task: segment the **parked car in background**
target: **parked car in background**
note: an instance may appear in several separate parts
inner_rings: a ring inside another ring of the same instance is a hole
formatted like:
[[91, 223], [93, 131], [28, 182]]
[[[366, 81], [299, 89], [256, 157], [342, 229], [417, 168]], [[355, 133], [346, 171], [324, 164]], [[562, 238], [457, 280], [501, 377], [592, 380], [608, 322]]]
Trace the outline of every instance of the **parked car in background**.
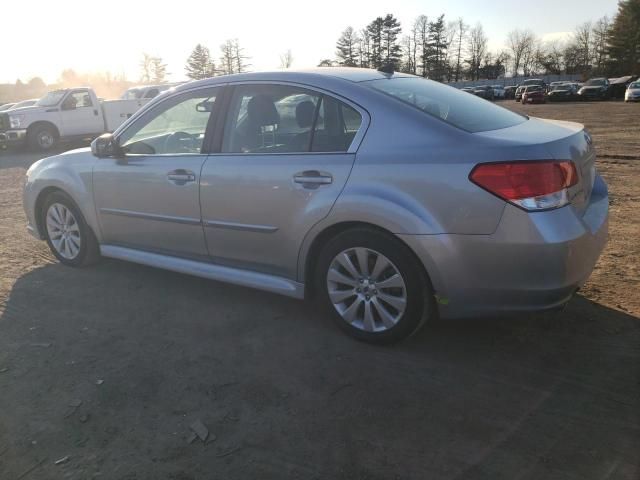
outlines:
[[524, 92], [526, 87], [536, 85], [541, 87], [545, 93], [547, 89], [547, 83], [542, 79], [526, 79], [520, 84], [516, 90], [515, 95], [515, 99], [517, 102], [521, 101]]
[[494, 91], [492, 87], [487, 85], [482, 85], [484, 86], [478, 86], [474, 88], [472, 93], [477, 96], [483, 98], [487, 100], [494, 100]]
[[90, 149], [80, 149], [37, 161], [26, 173], [23, 199], [30, 233], [46, 242], [60, 263], [77, 267], [107, 256], [300, 298], [311, 297], [349, 334], [362, 341], [389, 343], [406, 337], [430, 320], [555, 308], [566, 303], [589, 276], [607, 240], [608, 197], [606, 185], [597, 172], [592, 139], [581, 124], [550, 121], [521, 115], [437, 82], [410, 75], [362, 69], [330, 68], [314, 70], [240, 74], [191, 82], [153, 100], [116, 131], [97, 138]]
[[505, 88], [501, 85], [492, 85], [491, 87], [493, 90], [495, 99], [505, 99]]
[[14, 110], [20, 108], [32, 106], [39, 100], [37, 99], [27, 99], [29, 100], [24, 100], [16, 103], [11, 107], [6, 110]]
[[625, 102], [635, 102], [640, 101], [640, 81], [636, 81], [629, 84], [627, 89], [625, 93]]
[[11, 108], [16, 104], [14, 103], [7, 103], [0, 106], [0, 112], [3, 111], [5, 111]]
[[522, 94], [522, 103], [524, 104], [531, 103], [529, 104], [540, 103], [546, 103], [546, 94], [542, 86], [538, 85], [530, 85], [526, 86]]
[[609, 97], [612, 99], [624, 99], [626, 94], [627, 89], [629, 84], [633, 82], [638, 80], [638, 76], [622, 76], [624, 77], [612, 78], [608, 79], [609, 81]]
[[515, 93], [518, 86], [506, 86], [504, 89], [505, 94], [504, 98], [507, 99], [514, 99], [515, 97]]
[[460, 90], [464, 92], [473, 94], [474, 92], [474, 87], [464, 87]]
[[122, 100], [100, 101], [91, 87], [54, 90], [36, 102], [34, 106], [8, 110], [0, 114], [0, 146], [26, 144], [34, 150], [45, 151], [50, 150], [61, 140], [92, 139], [105, 132], [113, 131], [136, 112], [144, 102], [140, 100]]
[[593, 78], [584, 83], [578, 92], [578, 95], [581, 100], [606, 100], [610, 98], [610, 86], [608, 78]]
[[562, 82], [556, 85], [550, 84], [550, 90], [547, 95], [547, 99], [551, 102], [554, 101], [569, 101], [577, 99], [577, 89], [576, 84], [569, 82]]

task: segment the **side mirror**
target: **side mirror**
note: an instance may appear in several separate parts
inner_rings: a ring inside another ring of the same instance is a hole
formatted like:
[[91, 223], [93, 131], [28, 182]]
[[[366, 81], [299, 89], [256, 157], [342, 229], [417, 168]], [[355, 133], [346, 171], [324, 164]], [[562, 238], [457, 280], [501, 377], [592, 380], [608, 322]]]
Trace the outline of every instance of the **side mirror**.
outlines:
[[94, 140], [91, 144], [91, 150], [93, 155], [99, 158], [110, 158], [108, 157], [118, 158], [122, 156], [122, 150], [119, 145], [117, 139], [110, 133], [105, 133]]

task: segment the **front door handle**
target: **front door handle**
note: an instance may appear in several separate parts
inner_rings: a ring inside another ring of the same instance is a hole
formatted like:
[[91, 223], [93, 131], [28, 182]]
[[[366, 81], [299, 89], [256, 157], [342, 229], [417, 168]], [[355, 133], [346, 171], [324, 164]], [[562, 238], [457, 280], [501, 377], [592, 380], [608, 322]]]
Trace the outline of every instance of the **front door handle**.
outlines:
[[196, 181], [196, 177], [195, 173], [189, 170], [181, 169], [178, 169], [168, 172], [167, 177], [170, 182], [179, 185], [183, 185], [194, 182]]
[[331, 184], [333, 180], [331, 175], [326, 173], [322, 173], [314, 170], [315, 171], [306, 171], [298, 173], [294, 175], [293, 179], [295, 183], [300, 184], [305, 188], [317, 188], [322, 185], [327, 185]]

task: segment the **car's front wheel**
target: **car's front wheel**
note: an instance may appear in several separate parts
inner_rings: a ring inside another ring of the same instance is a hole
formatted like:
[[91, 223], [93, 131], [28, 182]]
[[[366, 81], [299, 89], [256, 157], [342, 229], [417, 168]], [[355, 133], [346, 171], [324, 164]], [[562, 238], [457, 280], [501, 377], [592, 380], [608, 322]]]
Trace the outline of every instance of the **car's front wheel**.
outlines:
[[316, 283], [321, 293], [320, 299], [331, 312], [340, 327], [350, 335], [360, 340], [380, 344], [396, 342], [415, 332], [435, 312], [433, 292], [418, 262], [406, 245], [392, 236], [376, 230], [363, 228], [343, 232], [327, 243], [320, 254], [316, 274]]
[[55, 257], [63, 264], [76, 267], [94, 263], [99, 257], [99, 246], [94, 234], [86, 222], [79, 209], [70, 197], [61, 191], [57, 191], [52, 193], [46, 198], [41, 212], [42, 218], [41, 225], [43, 225], [47, 243]]

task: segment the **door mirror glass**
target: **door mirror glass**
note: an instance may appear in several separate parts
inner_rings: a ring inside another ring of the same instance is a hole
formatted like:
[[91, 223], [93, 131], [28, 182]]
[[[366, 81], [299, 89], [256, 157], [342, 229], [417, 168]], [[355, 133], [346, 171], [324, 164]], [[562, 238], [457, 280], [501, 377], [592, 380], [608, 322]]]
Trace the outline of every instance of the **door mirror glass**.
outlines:
[[121, 156], [121, 149], [116, 138], [110, 133], [105, 133], [94, 140], [91, 144], [91, 150], [93, 155], [99, 158], [107, 158], [111, 157], [116, 158]]

